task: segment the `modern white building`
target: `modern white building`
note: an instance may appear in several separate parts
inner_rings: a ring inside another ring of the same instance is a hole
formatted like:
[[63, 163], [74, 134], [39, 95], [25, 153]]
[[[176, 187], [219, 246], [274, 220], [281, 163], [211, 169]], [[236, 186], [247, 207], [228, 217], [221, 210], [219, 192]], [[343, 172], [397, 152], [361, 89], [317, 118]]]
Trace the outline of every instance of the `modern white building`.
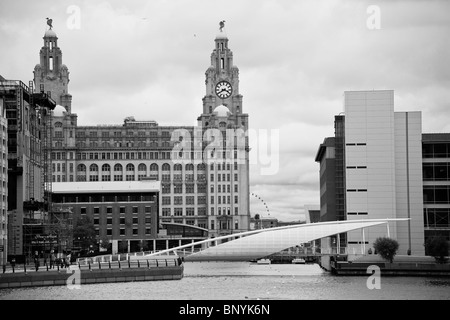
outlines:
[[346, 206], [347, 220], [376, 219], [411, 218], [409, 222], [399, 222], [391, 224], [389, 230], [385, 227], [375, 227], [365, 231], [348, 232], [347, 242], [350, 253], [353, 249], [360, 250], [362, 244], [366, 251], [371, 247], [376, 238], [382, 236], [389, 236], [398, 240], [399, 244], [399, 254], [405, 254], [424, 255], [424, 247], [423, 201], [421, 127], [421, 112], [394, 112], [394, 90], [381, 90], [379, 91], [348, 91], [344, 93], [345, 117], [345, 160]]

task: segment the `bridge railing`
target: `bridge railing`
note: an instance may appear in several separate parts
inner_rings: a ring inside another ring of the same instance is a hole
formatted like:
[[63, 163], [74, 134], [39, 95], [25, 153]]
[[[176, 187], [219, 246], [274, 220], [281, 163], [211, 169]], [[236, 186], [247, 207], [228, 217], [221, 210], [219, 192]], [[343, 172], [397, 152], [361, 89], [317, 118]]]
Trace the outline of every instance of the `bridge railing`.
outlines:
[[18, 273], [41, 272], [57, 272], [68, 269], [91, 270], [123, 269], [138, 268], [172, 267], [181, 265], [181, 262], [176, 258], [167, 256], [159, 259], [142, 259], [119, 261], [121, 260], [103, 262], [99, 261], [95, 262], [87, 261], [80, 262], [69, 265], [55, 265], [51, 268], [49, 264], [39, 265], [26, 264], [6, 265], [2, 265], [2, 273]]
[[[129, 253], [114, 254], [102, 255], [90, 257], [84, 257], [78, 258], [76, 259], [76, 263], [84, 264], [91, 263], [103, 262], [124, 261], [133, 260], [135, 256], [136, 257], [143, 257], [150, 254], [156, 253], [159, 251], [141, 251], [137, 252]], [[170, 258], [174, 258], [174, 255], [167, 255], [172, 257]]]

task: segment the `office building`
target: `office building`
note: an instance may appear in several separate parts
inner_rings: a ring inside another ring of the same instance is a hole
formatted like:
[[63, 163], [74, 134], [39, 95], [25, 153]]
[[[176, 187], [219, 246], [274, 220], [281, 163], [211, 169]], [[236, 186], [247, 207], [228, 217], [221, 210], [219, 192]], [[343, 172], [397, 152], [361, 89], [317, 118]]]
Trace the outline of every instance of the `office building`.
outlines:
[[[348, 233], [346, 242], [349, 252], [359, 253], [362, 249], [367, 252], [377, 237], [389, 235], [399, 241], [399, 254], [424, 255], [423, 197], [422, 180], [421, 112], [394, 112], [394, 93], [391, 89], [380, 91], [350, 91], [344, 93], [345, 116], [336, 117], [336, 137], [343, 137], [339, 146], [344, 145], [344, 152], [337, 157], [337, 140], [327, 139], [320, 147], [315, 160], [321, 164], [321, 218], [327, 219], [350, 220], [392, 218], [410, 218], [408, 222], [391, 222], [389, 230], [385, 227], [376, 227], [369, 230]], [[338, 192], [332, 188], [327, 189], [328, 185], [338, 185], [345, 186], [344, 205], [336, 206]], [[343, 178], [337, 170], [342, 168], [341, 162], [345, 164]], [[344, 215], [338, 213], [340, 208], [345, 208]], [[335, 164], [334, 170], [330, 164]]]

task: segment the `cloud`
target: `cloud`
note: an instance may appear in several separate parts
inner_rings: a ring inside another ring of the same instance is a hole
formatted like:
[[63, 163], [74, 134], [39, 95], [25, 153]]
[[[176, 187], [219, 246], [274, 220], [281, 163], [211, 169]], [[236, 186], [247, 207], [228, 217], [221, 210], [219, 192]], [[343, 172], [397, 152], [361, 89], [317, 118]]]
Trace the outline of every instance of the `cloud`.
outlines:
[[[450, 130], [449, 120], [450, 43], [447, 39], [450, 32], [450, 2], [444, 1], [336, 1], [261, 0], [257, 2], [231, 0], [226, 2], [215, 0], [93, 1], [73, 0], [32, 2], [21, 0], [1, 0], [0, 5], [0, 38], [2, 42], [0, 53], [0, 70], [4, 77], [28, 82], [32, 77], [33, 68], [38, 63], [46, 16], [54, 19], [54, 27], [63, 55], [63, 63], [68, 66], [70, 73], [69, 91], [73, 96], [73, 112], [78, 113], [78, 125], [120, 124], [126, 116], [134, 116], [138, 120], [155, 120], [161, 125], [194, 125], [202, 110], [202, 99], [205, 93], [205, 72], [209, 65], [219, 21], [226, 20], [226, 30], [235, 65], [240, 69], [240, 92], [243, 96], [243, 112], [249, 113], [249, 126], [254, 130], [278, 130], [278, 171], [271, 175], [261, 175], [261, 163], [251, 165], [250, 187], [262, 194], [270, 205], [272, 215], [293, 219], [304, 214], [304, 204], [319, 204], [318, 164], [313, 161], [318, 148], [325, 137], [334, 135], [334, 116], [343, 111], [343, 92], [351, 90], [393, 89], [395, 93], [395, 111], [422, 111], [423, 132], [446, 132]], [[66, 9], [71, 5], [80, 6], [82, 27], [78, 30], [67, 29], [66, 22], [69, 16]], [[369, 4], [380, 7], [381, 30], [369, 30], [366, 24]], [[258, 143], [268, 143], [270, 136], [252, 143], [252, 157], [258, 160]]]

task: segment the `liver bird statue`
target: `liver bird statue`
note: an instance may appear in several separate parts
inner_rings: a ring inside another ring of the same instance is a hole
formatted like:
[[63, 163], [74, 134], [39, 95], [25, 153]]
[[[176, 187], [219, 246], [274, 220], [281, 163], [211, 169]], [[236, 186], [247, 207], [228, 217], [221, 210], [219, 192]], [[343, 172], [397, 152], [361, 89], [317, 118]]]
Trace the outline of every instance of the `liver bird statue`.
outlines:
[[49, 25], [51, 31], [52, 27], [52, 19], [49, 19], [47, 16], [46, 20], [47, 18], [47, 25]]
[[220, 29], [219, 27], [221, 33], [223, 28], [224, 28], [225, 24], [225, 20], [223, 20], [219, 22]]

